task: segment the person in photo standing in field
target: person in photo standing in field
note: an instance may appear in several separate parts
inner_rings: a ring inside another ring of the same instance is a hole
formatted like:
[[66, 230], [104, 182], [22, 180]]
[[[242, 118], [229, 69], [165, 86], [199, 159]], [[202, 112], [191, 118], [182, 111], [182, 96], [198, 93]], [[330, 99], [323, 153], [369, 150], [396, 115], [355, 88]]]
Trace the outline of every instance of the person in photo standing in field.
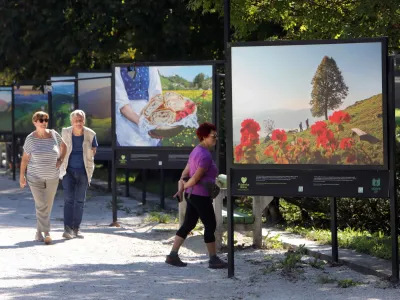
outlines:
[[62, 128], [62, 137], [66, 144], [67, 148], [65, 159], [60, 169], [60, 176], [64, 191], [64, 230], [63, 237], [66, 239], [71, 239], [75, 237], [80, 238], [84, 237], [80, 230], [86, 196], [86, 192], [91, 180], [95, 167], [94, 158], [98, 145], [95, 132], [89, 128], [85, 127], [86, 116], [82, 110], [76, 110], [71, 113], [70, 118], [72, 126], [67, 128]]
[[[40, 111], [34, 114], [32, 118], [33, 125], [35, 126], [36, 130], [27, 136], [23, 148], [24, 152], [21, 160], [20, 177], [20, 187], [23, 188], [28, 184], [31, 190], [35, 203], [37, 223], [37, 230], [35, 240], [49, 244], [53, 241], [50, 235], [50, 217], [54, 200], [59, 182], [59, 168], [64, 159], [66, 151], [66, 146], [60, 135], [56, 131], [47, 129], [49, 116], [46, 112]], [[24, 174], [27, 169], [27, 175]]]
[[[220, 259], [216, 253], [215, 235], [216, 225], [216, 220], [213, 205], [213, 200], [206, 185], [214, 183], [218, 174], [218, 170], [216, 165], [212, 158], [211, 151], [215, 146], [218, 138], [215, 125], [208, 123], [202, 123], [196, 131], [200, 143], [191, 152], [188, 163], [183, 171], [179, 184], [179, 189], [175, 196], [181, 199], [185, 191], [185, 197], [187, 201], [187, 207], [184, 222], [177, 232], [175, 238], [170, 254], [166, 258], [166, 263], [178, 267], [184, 267], [188, 264], [181, 261], [178, 255], [178, 251], [189, 233], [196, 227], [199, 217], [204, 226], [204, 241], [206, 244], [209, 255], [209, 268], [218, 269], [227, 267], [227, 263]], [[186, 182], [185, 178], [190, 178]]]

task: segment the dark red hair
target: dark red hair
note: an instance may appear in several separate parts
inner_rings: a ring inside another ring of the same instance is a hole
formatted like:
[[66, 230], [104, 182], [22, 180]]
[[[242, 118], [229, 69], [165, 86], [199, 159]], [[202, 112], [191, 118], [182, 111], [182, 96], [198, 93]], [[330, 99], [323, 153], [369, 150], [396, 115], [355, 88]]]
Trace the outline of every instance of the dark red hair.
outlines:
[[200, 141], [201, 141], [209, 135], [212, 131], [216, 131], [217, 129], [215, 125], [207, 122], [205, 122], [200, 125], [196, 131], [196, 134]]

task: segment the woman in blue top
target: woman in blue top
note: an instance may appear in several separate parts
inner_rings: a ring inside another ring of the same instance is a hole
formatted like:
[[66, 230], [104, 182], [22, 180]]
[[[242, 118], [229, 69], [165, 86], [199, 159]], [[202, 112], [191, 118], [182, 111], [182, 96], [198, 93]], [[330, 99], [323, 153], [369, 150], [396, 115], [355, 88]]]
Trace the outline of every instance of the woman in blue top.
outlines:
[[84, 126], [85, 122], [85, 113], [81, 110], [76, 110], [71, 113], [70, 118], [72, 126], [67, 128], [62, 128], [62, 136], [67, 146], [67, 153], [63, 162], [60, 168], [60, 177], [64, 190], [64, 229], [63, 238], [70, 239], [74, 237], [83, 238], [83, 236], [80, 232], [80, 226], [82, 219], [83, 211], [87, 189], [92, 177], [94, 169], [94, 156], [98, 145], [96, 137], [96, 133], [92, 130]]
[[120, 146], [159, 146], [160, 142], [159, 137], [147, 134], [142, 134], [139, 129], [138, 125], [141, 112], [150, 99], [157, 95], [162, 93], [162, 89], [160, 77], [156, 67], [141, 66], [136, 68], [126, 67], [115, 67], [115, 90], [116, 112], [116, 129], [117, 141]]

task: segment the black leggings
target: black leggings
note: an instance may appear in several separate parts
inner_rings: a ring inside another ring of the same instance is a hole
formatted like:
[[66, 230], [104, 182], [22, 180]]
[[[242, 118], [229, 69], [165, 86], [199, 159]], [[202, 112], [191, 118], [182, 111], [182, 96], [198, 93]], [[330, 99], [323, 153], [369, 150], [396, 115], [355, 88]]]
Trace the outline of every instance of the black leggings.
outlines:
[[186, 240], [187, 235], [194, 229], [197, 223], [199, 218], [202, 222], [204, 226], [204, 239], [205, 243], [210, 243], [215, 242], [215, 238], [216, 222], [214, 210], [212, 203], [213, 200], [210, 197], [195, 195], [193, 193], [187, 201], [187, 205], [184, 222], [180, 228], [177, 232], [176, 235]]

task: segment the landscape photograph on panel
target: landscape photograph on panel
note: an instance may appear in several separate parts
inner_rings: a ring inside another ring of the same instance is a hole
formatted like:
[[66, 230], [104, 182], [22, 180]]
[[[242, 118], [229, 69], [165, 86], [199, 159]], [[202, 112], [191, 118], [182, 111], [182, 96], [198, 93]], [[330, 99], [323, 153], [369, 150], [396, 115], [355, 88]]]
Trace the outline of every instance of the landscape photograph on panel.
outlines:
[[14, 114], [14, 129], [16, 133], [24, 134], [31, 133], [35, 128], [32, 122], [32, 117], [35, 112], [39, 111], [43, 111], [48, 112], [48, 94], [44, 92], [43, 86], [22, 85], [24, 86], [14, 86], [14, 105], [15, 109]]
[[232, 81], [233, 152], [235, 164], [305, 164], [336, 165], [384, 165], [384, 130], [382, 62], [382, 43], [374, 42], [268, 46], [248, 46], [232, 47], [231, 53]]
[[198, 142], [196, 130], [202, 122], [212, 122], [213, 106], [213, 65], [188, 65], [186, 66], [127, 66], [115, 67], [115, 86], [116, 126], [117, 146], [159, 147], [194, 147]]
[[65, 80], [74, 80], [76, 77], [51, 77], [51, 81], [56, 81], [51, 83], [52, 99], [52, 121], [53, 127], [57, 132], [61, 133], [62, 128], [71, 126], [70, 118], [70, 114], [74, 109], [75, 87], [75, 83], [72, 81], [62, 81]]
[[86, 126], [94, 130], [96, 134], [97, 139], [100, 146], [104, 146], [111, 145], [111, 77], [111, 73], [78, 73], [78, 79], [85, 79], [78, 81], [78, 107], [86, 113]]
[[1, 87], [0, 85], [0, 132], [11, 132], [12, 130], [12, 87]]

